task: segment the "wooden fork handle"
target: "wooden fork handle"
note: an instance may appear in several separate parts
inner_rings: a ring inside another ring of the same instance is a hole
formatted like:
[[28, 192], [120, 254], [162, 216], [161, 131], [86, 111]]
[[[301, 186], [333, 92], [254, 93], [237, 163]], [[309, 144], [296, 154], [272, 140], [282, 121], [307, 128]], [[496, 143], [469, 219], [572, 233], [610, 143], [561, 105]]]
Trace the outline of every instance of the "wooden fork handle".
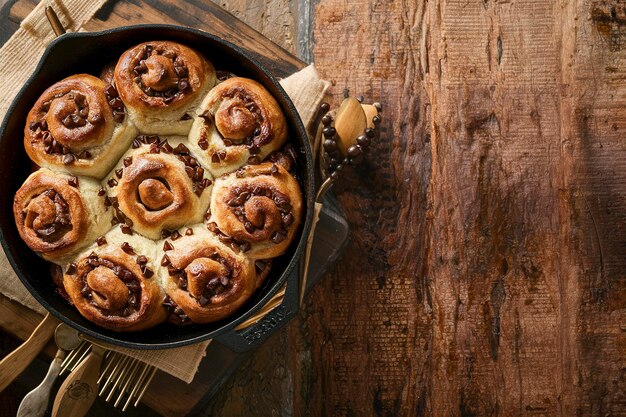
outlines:
[[54, 402], [52, 412], [52, 417], [84, 417], [93, 403], [98, 393], [98, 380], [100, 368], [102, 362], [105, 349], [92, 344], [91, 353], [73, 370], [60, 387]]
[[60, 322], [49, 313], [48, 313], [26, 341], [2, 360], [0, 363], [0, 393], [28, 366], [47, 343], [54, 333], [57, 326]]

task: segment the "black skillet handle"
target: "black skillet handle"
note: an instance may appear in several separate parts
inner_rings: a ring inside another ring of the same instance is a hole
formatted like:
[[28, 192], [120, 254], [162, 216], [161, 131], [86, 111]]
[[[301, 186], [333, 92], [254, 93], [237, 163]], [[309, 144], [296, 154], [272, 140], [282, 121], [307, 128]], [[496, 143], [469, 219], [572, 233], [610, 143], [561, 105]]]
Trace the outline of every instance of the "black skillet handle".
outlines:
[[286, 280], [287, 285], [285, 295], [282, 303], [260, 320], [254, 324], [240, 331], [233, 329], [226, 333], [217, 337], [215, 340], [226, 346], [235, 352], [242, 353], [256, 348], [262, 344], [273, 334], [286, 324], [297, 314], [299, 306], [299, 282], [300, 276], [298, 263]]

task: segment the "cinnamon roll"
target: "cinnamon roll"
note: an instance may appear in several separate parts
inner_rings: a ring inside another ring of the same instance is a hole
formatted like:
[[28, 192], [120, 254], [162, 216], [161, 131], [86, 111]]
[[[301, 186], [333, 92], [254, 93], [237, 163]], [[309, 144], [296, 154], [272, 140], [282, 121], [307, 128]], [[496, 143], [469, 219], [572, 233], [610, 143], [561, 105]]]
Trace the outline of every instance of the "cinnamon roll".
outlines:
[[120, 162], [103, 182], [108, 191], [110, 202], [116, 212], [115, 222], [125, 223], [126, 226], [151, 239], [158, 239], [164, 230], [173, 230], [185, 225], [201, 222], [209, 205], [213, 178], [198, 163], [183, 142], [183, 138], [150, 136], [141, 135], [134, 140], [131, 150], [125, 154]]
[[110, 228], [111, 213], [105, 206], [104, 193], [99, 184], [90, 178], [70, 176], [45, 169], [40, 169], [29, 176], [14, 197], [13, 211], [17, 228], [21, 237], [28, 246], [46, 259], [59, 263], [94, 241], [95, 237], [103, 233]]
[[165, 303], [170, 312], [170, 320], [177, 324], [214, 322], [226, 318], [240, 308], [253, 292], [256, 284], [256, 275], [254, 265], [249, 259], [225, 245], [213, 234], [202, 227], [194, 227], [178, 233], [178, 239], [166, 239], [160, 253], [160, 274], [167, 296]]
[[208, 222], [208, 228], [218, 234], [224, 243], [237, 244], [251, 259], [263, 259], [276, 257], [284, 253], [296, 234], [301, 219], [302, 205], [302, 196], [298, 182], [282, 165], [268, 162], [258, 165], [246, 166], [231, 174], [216, 179], [211, 200], [211, 215]]
[[66, 267], [63, 279], [65, 289], [72, 302], [86, 319], [102, 327], [116, 331], [137, 331], [146, 329], [164, 321], [167, 313], [163, 304], [164, 294], [158, 281], [154, 259], [156, 258], [156, 246], [154, 242], [137, 235], [129, 236], [123, 233], [119, 227], [107, 233]]
[[41, 95], [29, 113], [24, 131], [24, 146], [29, 157], [40, 166], [69, 172], [73, 174], [103, 177], [126, 149], [136, 134], [135, 129], [126, 116], [124, 103], [119, 97], [115, 87], [91, 75], [80, 74], [66, 78], [50, 87]]
[[126, 51], [119, 60], [114, 73], [115, 81], [122, 99], [126, 105], [131, 118], [141, 132], [150, 134], [173, 135], [187, 135], [191, 127], [193, 112], [207, 92], [215, 83], [215, 71], [211, 63], [196, 51], [186, 46], [168, 41], [154, 41], [140, 44]]
[[216, 176], [231, 172], [248, 163], [257, 164], [272, 152], [280, 148], [287, 140], [287, 122], [281, 109], [275, 98], [259, 83], [248, 78], [232, 77], [220, 83], [208, 93], [197, 112], [189, 137], [190, 147], [198, 156], [203, 164]]

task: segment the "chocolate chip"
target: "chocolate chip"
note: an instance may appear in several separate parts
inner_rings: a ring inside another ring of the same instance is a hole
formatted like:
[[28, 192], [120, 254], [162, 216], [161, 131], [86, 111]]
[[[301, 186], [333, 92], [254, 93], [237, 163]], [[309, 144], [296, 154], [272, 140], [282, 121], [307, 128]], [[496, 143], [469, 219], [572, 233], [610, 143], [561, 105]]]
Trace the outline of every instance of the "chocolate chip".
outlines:
[[123, 242], [121, 246], [121, 249], [126, 253], [130, 255], [135, 255], [135, 252], [131, 245], [127, 242]]
[[118, 168], [120, 169], [115, 170], [115, 174], [119, 180], [120, 178], [121, 180], [123, 173], [123, 168]]
[[75, 156], [71, 153], [67, 153], [69, 154], [65, 154], [62, 159], [62, 163], [65, 165], [68, 165], [75, 161]]
[[292, 214], [291, 213], [287, 213], [287, 214], [282, 216], [282, 223], [284, 227], [289, 227], [294, 222], [294, 218]]
[[98, 246], [102, 246], [106, 244], [107, 242], [106, 238], [103, 236], [99, 236], [96, 241], [96, 242]]
[[134, 234], [132, 232], [131, 226], [130, 228], [128, 225], [123, 224], [122, 226], [121, 224], [121, 229], [122, 233], [130, 235]]
[[[203, 138], [198, 141], [198, 146], [203, 150], [207, 150], [208, 148], [208, 141], [204, 138]], [[219, 160], [217, 161], [213, 161], [215, 162], [219, 162]]]
[[171, 232], [170, 231], [166, 229], [162, 229], [161, 234], [161, 238], [164, 239], [168, 238], [171, 234]]
[[106, 192], [104, 188], [105, 187], [101, 187], [98, 192], [97, 194], [98, 196], [102, 196], [106, 194]]
[[139, 148], [142, 144], [138, 139], [134, 139], [132, 143], [132, 148], [135, 149]]
[[194, 169], [192, 167], [186, 166], [185, 169], [185, 171], [189, 178], [193, 178], [194, 176]]
[[165, 266], [163, 267], [170, 265], [171, 262], [167, 254], [164, 254], [161, 261], [161, 266]]
[[183, 91], [189, 87], [189, 82], [187, 79], [183, 78], [179, 80], [178, 83], [177, 87], [179, 91]]
[[29, 125], [29, 129], [34, 132], [35, 131], [38, 129], [41, 129], [41, 122], [39, 121], [34, 121], [36, 122], [31, 122]]
[[145, 278], [151, 278], [154, 274], [153, 270], [150, 268], [146, 266], [145, 266], [141, 268], [143, 274]]
[[192, 118], [189, 114], [185, 113], [181, 118], [180, 120], [183, 121], [190, 120]]
[[181, 237], [181, 235], [178, 231], [174, 231], [173, 233], [172, 231], [171, 237], [170, 237], [173, 242]]
[[219, 158], [219, 159], [224, 160], [226, 159], [226, 152], [224, 150], [220, 150], [220, 152], [219, 150], [217, 154]]
[[251, 145], [248, 149], [248, 150], [251, 155], [256, 155], [260, 153], [260, 149], [259, 147], [255, 145]]
[[89, 151], [85, 150], [84, 150], [77, 156], [81, 159], [89, 159], [93, 156], [92, 155]]
[[211, 157], [211, 162], [214, 163], [219, 163], [220, 161], [220, 159], [218, 155], [216, 154], [218, 153], [214, 153]]
[[285, 240], [286, 237], [284, 231], [279, 231], [277, 232], [276, 232], [272, 235], [271, 240], [276, 244], [278, 244]]
[[193, 229], [189, 228], [187, 228], [185, 234], [185, 235], [189, 236], [193, 235]]
[[146, 256], [144, 255], [139, 255], [136, 260], [137, 264], [142, 265], [143, 265], [147, 264], [148, 260]]
[[78, 178], [74, 176], [68, 179], [68, 183], [69, 185], [77, 188], [79, 186], [79, 182]]
[[132, 157], [130, 156], [123, 159], [123, 163], [124, 167], [127, 167], [131, 165], [132, 163]]
[[167, 240], [164, 242], [163, 249], [165, 251], [173, 250], [174, 248], [172, 244], [168, 241]]
[[114, 110], [113, 113], [114, 122], [121, 123], [123, 122], [125, 117], [125, 113], [124, 111]]
[[66, 274], [71, 275], [75, 274], [77, 269], [77, 267], [76, 263], [72, 263], [74, 262], [70, 263], [67, 269]]
[[109, 187], [113, 187], [118, 185], [118, 183], [116, 179], [114, 178], [110, 178], [107, 183]]
[[113, 98], [117, 97], [118, 95], [118, 93], [116, 89], [113, 85], [109, 84], [105, 89], [105, 93], [108, 97]]
[[244, 226], [247, 232], [251, 234], [255, 232], [256, 228], [255, 227], [251, 222], [247, 221], [244, 224]]

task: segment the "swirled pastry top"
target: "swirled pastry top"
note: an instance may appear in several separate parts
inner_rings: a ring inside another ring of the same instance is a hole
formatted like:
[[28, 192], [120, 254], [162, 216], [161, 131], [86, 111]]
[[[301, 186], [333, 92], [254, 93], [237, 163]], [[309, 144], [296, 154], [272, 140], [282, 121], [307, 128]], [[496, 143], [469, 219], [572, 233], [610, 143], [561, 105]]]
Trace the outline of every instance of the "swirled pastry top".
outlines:
[[233, 171], [247, 163], [258, 163], [272, 152], [279, 149], [287, 140], [287, 124], [283, 113], [275, 98], [259, 83], [251, 79], [240, 77], [233, 77], [221, 82], [209, 92], [199, 108], [190, 133], [190, 145], [194, 151], [215, 176]]
[[120, 163], [104, 181], [115, 209], [121, 210], [122, 218], [117, 220], [126, 223], [144, 236], [157, 240], [164, 229], [173, 230], [185, 225], [201, 222], [209, 205], [213, 177], [200, 166], [184, 144], [182, 138], [150, 136], [142, 135], [135, 139], [132, 149], [125, 154]]
[[302, 205], [302, 197], [298, 181], [281, 165], [268, 162], [263, 164], [246, 166], [233, 173], [216, 179], [211, 201], [211, 214], [208, 227], [217, 233], [240, 243], [247, 256], [256, 259], [272, 258], [283, 254], [295, 236], [301, 219]]
[[106, 211], [103, 197], [98, 197], [99, 184], [91, 179], [80, 177], [80, 178], [53, 172], [46, 169], [41, 169], [29, 176], [15, 196], [13, 208], [16, 225], [21, 237], [30, 248], [50, 260], [59, 260], [69, 254], [74, 253], [93, 241], [96, 235], [106, 231], [111, 217]]
[[[161, 277], [170, 300], [167, 304], [170, 309], [183, 324], [187, 318], [196, 323], [205, 323], [217, 321], [228, 316], [238, 309], [249, 297], [255, 289], [257, 279], [255, 269], [251, 260], [220, 242], [217, 236], [202, 227], [193, 227], [173, 241], [167, 240], [168, 244], [164, 246], [160, 253]], [[177, 309], [182, 309], [182, 315]]]
[[155, 265], [156, 249], [155, 243], [138, 235], [128, 236], [118, 227], [109, 232], [81, 254], [76, 260], [67, 266], [63, 280], [64, 287], [72, 302], [87, 319], [103, 327], [117, 331], [137, 331], [151, 327], [165, 320], [166, 311], [163, 305], [163, 292], [155, 273], [157, 266]]
[[210, 88], [215, 84], [215, 71], [211, 63], [192, 48], [171, 41], [154, 41], [143, 43], [131, 48], [122, 54], [115, 69], [114, 77], [120, 96], [129, 109], [133, 121], [143, 133], [172, 134], [187, 134], [191, 126], [192, 112]]
[[39, 98], [29, 113], [24, 131], [24, 146], [30, 158], [38, 165], [63, 170], [74, 173], [100, 177], [110, 168], [128, 146], [135, 133], [134, 129], [125, 116], [124, 104], [119, 98], [114, 87], [108, 86], [100, 79], [85, 73], [66, 78], [47, 89]]

